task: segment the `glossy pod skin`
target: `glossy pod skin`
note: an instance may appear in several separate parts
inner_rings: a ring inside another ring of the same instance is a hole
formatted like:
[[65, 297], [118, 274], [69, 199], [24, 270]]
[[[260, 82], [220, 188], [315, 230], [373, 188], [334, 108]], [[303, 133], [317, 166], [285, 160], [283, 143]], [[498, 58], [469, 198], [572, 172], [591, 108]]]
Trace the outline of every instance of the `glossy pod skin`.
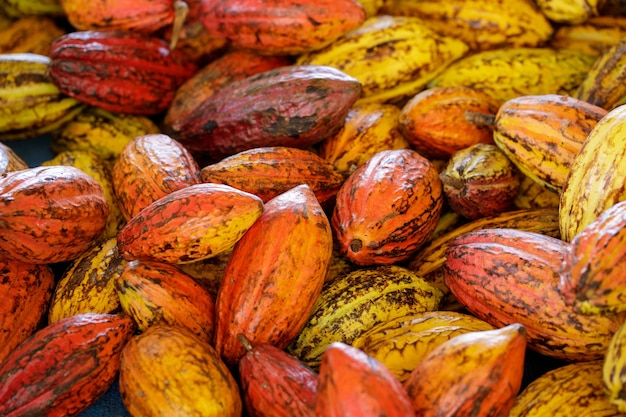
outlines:
[[192, 185], [170, 193], [148, 205], [129, 221], [118, 234], [118, 249], [123, 258], [129, 260], [139, 259], [160, 261], [177, 264], [198, 261], [215, 256], [230, 249], [243, 235], [263, 212], [264, 208], [262, 200], [258, 197], [226, 185], [220, 184], [203, 183]]
[[456, 238], [446, 253], [446, 261], [443, 267], [444, 281], [459, 302], [473, 314], [497, 327], [518, 323], [525, 325], [528, 341], [528, 347], [547, 356], [570, 361], [593, 360], [601, 358], [605, 354], [612, 336], [623, 321], [623, 315], [586, 315], [579, 313], [566, 303], [558, 288], [559, 272], [568, 244], [564, 241], [540, 234], [510, 229], [485, 229], [467, 233]]
[[206, 0], [202, 2], [200, 19], [210, 34], [227, 38], [232, 44], [240, 49], [248, 49], [269, 55], [295, 55], [321, 48], [331, 43], [344, 33], [359, 26], [365, 19], [365, 11], [359, 3], [351, 0], [291, 0], [287, 1], [275, 0]]
[[0, 257], [0, 300], [0, 341], [0, 363], [15, 350], [17, 346], [36, 331], [42, 320], [49, 305], [55, 285], [55, 279], [52, 269], [47, 265], [33, 264], [2, 257]]
[[27, 415], [74, 416], [87, 408], [109, 389], [118, 373], [122, 348], [130, 338], [134, 330], [133, 322], [129, 317], [115, 314], [88, 313], [72, 316], [47, 326], [35, 333], [10, 354], [0, 366], [0, 414], [9, 417], [15, 417]]
[[252, 344], [269, 343], [282, 349], [292, 341], [305, 324], [321, 291], [332, 254], [332, 235], [329, 220], [308, 185], [300, 185], [266, 202], [264, 212], [236, 244], [227, 264], [216, 302], [217, 323], [215, 341], [215, 348], [227, 363], [237, 363], [247, 352], [236, 335], [242, 333]]
[[0, 254], [31, 263], [55, 263], [74, 259], [90, 246], [105, 228], [109, 209], [102, 188], [96, 180], [77, 168], [68, 166], [39, 166], [9, 173], [0, 178], [0, 239]]
[[415, 253], [434, 231], [440, 216], [443, 205], [443, 187], [437, 171], [430, 161], [411, 149], [380, 151], [348, 177], [338, 192], [332, 218], [332, 226], [342, 254], [358, 265], [377, 265], [390, 264], [405, 260]]
[[257, 74], [229, 84], [202, 102], [195, 110], [171, 125], [165, 132], [179, 141], [198, 158], [202, 156], [216, 161], [242, 151], [262, 146], [287, 146], [305, 149], [336, 133], [343, 125], [347, 112], [361, 94], [361, 84], [355, 79], [332, 67], [315, 65], [290, 65]]
[[162, 39], [149, 35], [119, 31], [78, 31], [69, 33], [58, 38], [52, 43], [50, 55], [52, 61], [49, 69], [53, 82], [63, 93], [80, 101], [109, 111], [143, 115], [152, 115], [164, 112], [173, 100], [176, 89], [197, 71], [197, 66], [178, 50], [169, 51], [167, 43]]

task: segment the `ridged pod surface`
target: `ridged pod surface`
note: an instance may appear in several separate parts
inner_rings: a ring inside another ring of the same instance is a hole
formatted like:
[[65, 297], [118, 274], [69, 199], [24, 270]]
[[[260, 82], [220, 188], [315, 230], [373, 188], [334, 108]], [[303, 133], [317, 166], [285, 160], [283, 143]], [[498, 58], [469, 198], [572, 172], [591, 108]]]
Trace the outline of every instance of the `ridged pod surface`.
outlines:
[[44, 320], [55, 285], [55, 278], [52, 270], [48, 265], [32, 264], [6, 258], [0, 258], [0, 302], [0, 339], [2, 343], [0, 347], [0, 364], [9, 355], [26, 339], [32, 335]]
[[121, 315], [88, 313], [72, 316], [49, 325], [36, 332], [11, 353], [0, 366], [0, 414], [7, 417], [16, 417], [28, 415], [75, 416], [89, 407], [109, 389], [118, 374], [121, 351], [132, 335], [135, 326], [130, 318]]
[[357, 28], [346, 33], [327, 47], [299, 56], [295, 63], [303, 65], [327, 65], [341, 70], [355, 78], [362, 84], [363, 92], [359, 102], [397, 103], [407, 99], [423, 89], [426, 84], [453, 62], [466, 54], [469, 48], [464, 42], [456, 38], [441, 36], [431, 29], [420, 18], [386, 15], [378, 15], [369, 18]]
[[49, 72], [53, 82], [61, 92], [82, 102], [108, 111], [142, 115], [154, 115], [164, 112], [173, 100], [176, 89], [197, 71], [196, 64], [178, 50], [169, 51], [167, 43], [156, 36], [124, 31], [75, 31], [57, 38], [51, 46]]
[[210, 33], [228, 39], [233, 46], [242, 49], [249, 49], [269, 55], [296, 55], [319, 49], [331, 43], [344, 33], [361, 25], [365, 19], [365, 10], [357, 1], [349, 0], [291, 0], [287, 1], [273, 0], [204, 0], [202, 4], [202, 11], [200, 19]]
[[242, 333], [252, 344], [269, 343], [281, 349], [288, 346], [305, 324], [321, 291], [332, 254], [332, 234], [328, 218], [308, 185], [300, 185], [276, 197], [265, 204], [264, 212], [236, 244], [228, 262], [216, 300], [216, 312], [217, 322], [214, 346], [227, 363], [237, 363], [247, 352], [236, 334]]
[[115, 280], [120, 272], [120, 268], [127, 262], [122, 259], [117, 250], [117, 239], [113, 237], [102, 241], [86, 250], [78, 257], [69, 263], [57, 281], [52, 298], [49, 304], [47, 315], [48, 323], [54, 323], [64, 318], [83, 313], [98, 313], [103, 314], [120, 312], [120, 302], [115, 287]]
[[377, 416], [402, 417], [413, 415], [413, 408], [407, 393], [402, 385], [385, 366], [362, 351], [342, 342], [334, 342], [326, 348], [322, 356], [319, 374], [319, 380], [315, 404], [315, 415], [321, 417], [358, 416]]
[[415, 151], [410, 149], [380, 151], [349, 176], [338, 191], [335, 205], [331, 220], [335, 237], [338, 241], [341, 253], [357, 264], [364, 265], [392, 264], [407, 259], [417, 251], [435, 229], [443, 207], [443, 187], [437, 171], [430, 161]]
[[190, 276], [180, 270], [175, 266], [161, 262], [135, 260], [124, 264], [123, 268], [113, 282], [123, 311], [134, 320], [139, 331], [144, 331], [149, 327], [157, 323], [184, 327], [211, 344], [213, 339], [215, 327], [215, 297], [205, 290]]
[[514, 202], [516, 209], [530, 209], [551, 208], [558, 209], [560, 201], [560, 193], [555, 192], [547, 189], [541, 184], [526, 175], [522, 174], [519, 187]]
[[66, 33], [64, 29], [60, 27], [52, 17], [46, 16], [25, 16], [11, 22], [9, 26], [0, 30], [0, 53], [4, 54], [11, 53], [33, 53], [48, 56], [50, 52], [51, 43], [58, 37]]
[[603, 385], [602, 376], [603, 360], [596, 360], [570, 363], [546, 372], [535, 379], [519, 393], [509, 413], [509, 417], [542, 417], [546, 416], [561, 417], [581, 416], [598, 417], [615, 417], [624, 416], [610, 402]]
[[587, 137], [598, 122], [608, 113], [602, 108], [570, 96], [553, 94], [531, 95], [516, 97], [502, 104], [495, 117], [493, 138], [496, 144], [517, 167], [523, 173], [551, 191], [560, 192], [566, 181], [572, 163]]
[[536, 233], [507, 229], [486, 229], [467, 233], [457, 238], [446, 252], [446, 262], [443, 267], [445, 283], [461, 305], [474, 315], [497, 327], [518, 323], [526, 327], [529, 348], [550, 357], [571, 361], [596, 360], [605, 354], [612, 336], [623, 320], [623, 316], [613, 315], [599, 315], [593, 316], [580, 314], [566, 304], [558, 288], [559, 272], [568, 244], [558, 239]]
[[347, 176], [353, 172], [378, 152], [390, 149], [407, 149], [411, 147], [410, 142], [401, 134], [398, 124], [400, 109], [396, 106], [391, 104], [371, 103], [353, 104], [347, 115], [343, 126], [337, 134], [327, 138], [318, 145], [318, 153], [322, 158], [333, 164], [338, 171]]
[[173, 100], [167, 110], [164, 120], [164, 125], [175, 129], [180, 120], [185, 118], [187, 114], [191, 113], [206, 99], [231, 83], [259, 73], [272, 70], [292, 63], [286, 56], [267, 56], [248, 50], [238, 50], [234, 49], [226, 52], [208, 63], [187, 80], [177, 89]]
[[487, 94], [479, 90], [468, 87], [457, 86], [455, 87], [436, 87], [428, 88], [414, 95], [402, 108], [398, 120], [398, 126], [402, 135], [408, 139], [413, 148], [434, 158], [448, 159], [452, 154], [476, 143], [493, 143], [493, 126], [488, 123], [479, 124], [469, 120], [465, 117], [467, 110], [487, 116], [495, 115], [499, 109], [500, 103]]
[[490, 330], [470, 332], [454, 337], [435, 348], [420, 362], [403, 384], [412, 403], [416, 415], [427, 417], [444, 416], [483, 416], [506, 417], [521, 387], [527, 342], [524, 325], [514, 323], [507, 326]]
[[261, 199], [253, 195], [222, 184], [206, 184], [191, 185], [172, 192], [148, 205], [135, 216], [131, 218], [117, 235], [119, 253], [127, 260], [139, 259], [161, 261], [171, 263], [182, 263], [198, 261], [215, 256], [231, 248], [243, 235], [263, 212], [263, 203]]
[[516, 97], [526, 95], [539, 95], [550, 94], [573, 95], [590, 70], [597, 57], [574, 50], [545, 48], [511, 47], [484, 51], [469, 55], [458, 60], [451, 64], [426, 86], [430, 87], [464, 86], [482, 90], [502, 103]]
[[475, 219], [490, 216], [509, 211], [513, 208], [514, 199], [517, 194], [520, 180], [520, 174], [518, 170], [505, 153], [500, 150], [496, 145], [488, 143], [477, 143], [455, 152], [449, 159], [445, 168], [439, 173], [447, 203], [451, 209], [469, 219]]
[[567, 252], [560, 271], [560, 277], [559, 288], [567, 303], [585, 314], [601, 314], [609, 312], [621, 312], [626, 310], [626, 279], [622, 268], [626, 267], [626, 200], [617, 203], [602, 213], [577, 234], [572, 240]]
[[101, 187], [96, 180], [77, 168], [68, 166], [40, 166], [18, 171], [10, 172], [0, 178], [0, 235], [0, 253], [27, 263], [53, 263], [67, 261], [75, 258], [87, 249], [102, 232], [105, 227], [109, 209]]
[[475, 51], [508, 47], [519, 47], [524, 46], [535, 47], [541, 45], [551, 37], [553, 29], [550, 23], [546, 18], [537, 8], [533, 1], [527, 0], [509, 0], [505, 2], [496, 2], [480, 0], [457, 0], [442, 2], [434, 0], [419, 1], [405, 0], [397, 0], [384, 3], [381, 12], [386, 14], [418, 17], [438, 33], [463, 40]]
[[213, 164], [207, 165], [201, 169], [201, 177], [203, 182], [225, 184], [258, 196], [265, 202], [301, 184], [306, 184], [311, 188], [320, 204], [324, 206], [330, 203], [343, 183], [344, 177], [335, 167], [311, 150], [286, 147], [257, 147], [225, 158]]
[[109, 112], [97, 107], [88, 106], [51, 136], [50, 148], [55, 154], [67, 151], [82, 150], [94, 152], [107, 161], [114, 160], [119, 156], [123, 149], [133, 138], [143, 135], [160, 133], [159, 128], [152, 120], [145, 116], [127, 114], [116, 112]]
[[579, 24], [584, 22], [590, 18], [599, 14], [599, 8], [605, 2], [601, 0], [572, 0], [568, 1], [554, 0], [537, 0], [536, 3], [541, 13], [553, 22], [560, 24]]
[[252, 346], [243, 338], [247, 352], [240, 360], [238, 366], [241, 383], [243, 399], [249, 414], [258, 417], [314, 417], [315, 398], [318, 384], [318, 374], [288, 353], [270, 344], [263, 343]]
[[124, 406], [131, 415], [168, 416], [183, 414], [222, 417], [238, 417], [242, 415], [242, 401], [237, 384], [229, 369], [209, 343], [185, 328], [158, 324], [131, 339], [122, 351], [119, 378], [119, 389]]
[[575, 49], [590, 55], [599, 56], [601, 55], [615, 44], [619, 43], [626, 34], [626, 16], [623, 16], [606, 14], [601, 16], [592, 17], [583, 23], [574, 25], [567, 25], [559, 26], [555, 31], [553, 36], [550, 40], [549, 45], [555, 48], [562, 48]]
[[135, 31], [150, 34], [172, 23], [175, 12], [172, 0], [134, 0], [132, 5], [124, 0], [104, 0], [91, 2], [90, 7], [85, 7], [85, 3], [80, 0], [60, 0], [65, 14], [70, 24], [77, 30], [83, 31], [88, 30], [114, 30]]
[[454, 311], [430, 311], [396, 318], [382, 323], [373, 327], [355, 339], [351, 345], [356, 348], [360, 349], [386, 366], [400, 381], [404, 382], [413, 370], [433, 349], [449, 339], [468, 332], [495, 329], [492, 325], [474, 316]]
[[174, 125], [171, 134], [195, 155], [203, 155], [211, 159], [218, 160], [242, 151], [262, 146], [285, 146], [305, 149], [336, 133], [342, 126], [349, 109], [361, 95], [361, 85], [357, 80], [334, 68], [318, 65], [290, 65], [256, 74], [229, 84], [203, 101], [196, 109]]
[[66, 96], [55, 84], [48, 71], [51, 60], [48, 56], [32, 53], [9, 53], [0, 55], [0, 140], [8, 141], [32, 138], [54, 131], [70, 120], [83, 109], [83, 105], [76, 99]]
[[119, 206], [124, 218], [128, 220], [136, 215], [148, 205], [174, 191], [179, 190], [188, 186], [202, 183], [198, 164], [189, 152], [178, 142], [165, 134], [148, 134], [135, 137], [124, 147], [112, 167], [112, 184]]
[[305, 325], [291, 345], [288, 350], [306, 364], [315, 368], [319, 367], [323, 351], [333, 342], [341, 342], [350, 344], [359, 336], [377, 325], [396, 318], [437, 309], [442, 297], [441, 291], [410, 271], [400, 266], [391, 265], [356, 270], [339, 276], [325, 284]]
[[624, 79], [623, 68], [626, 63], [626, 41], [622, 39], [621, 41], [613, 45], [600, 55], [590, 70], [587, 76], [580, 85], [576, 93], [576, 97], [580, 99], [601, 107], [610, 110], [620, 104], [624, 104], [626, 93], [626, 89], [623, 85]]
[[626, 104], [612, 110], [608, 113], [597, 123], [588, 136], [579, 152], [575, 157], [570, 168], [570, 172], [562, 191], [559, 210], [560, 228], [563, 240], [570, 241], [604, 211], [618, 202], [626, 199], [626, 144]]
[[40, 166], [53, 166], [57, 165], [68, 166], [72, 166], [81, 170], [93, 178], [100, 184], [109, 209], [109, 213], [107, 219], [105, 229], [97, 240], [102, 240], [114, 237], [126, 221], [122, 213], [116, 197], [112, 180], [111, 166], [109, 162], [96, 153], [88, 150], [69, 150], [58, 153], [50, 159], [41, 162]]

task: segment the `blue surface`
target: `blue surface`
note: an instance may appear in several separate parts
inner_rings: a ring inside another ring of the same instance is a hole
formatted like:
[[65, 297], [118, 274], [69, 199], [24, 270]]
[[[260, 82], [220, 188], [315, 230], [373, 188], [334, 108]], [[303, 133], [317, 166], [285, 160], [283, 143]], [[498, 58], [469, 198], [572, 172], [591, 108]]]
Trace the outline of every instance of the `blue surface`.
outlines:
[[90, 407], [81, 413], [78, 417], [130, 417], [130, 415], [124, 406], [119, 393], [119, 386], [116, 380], [109, 390]]

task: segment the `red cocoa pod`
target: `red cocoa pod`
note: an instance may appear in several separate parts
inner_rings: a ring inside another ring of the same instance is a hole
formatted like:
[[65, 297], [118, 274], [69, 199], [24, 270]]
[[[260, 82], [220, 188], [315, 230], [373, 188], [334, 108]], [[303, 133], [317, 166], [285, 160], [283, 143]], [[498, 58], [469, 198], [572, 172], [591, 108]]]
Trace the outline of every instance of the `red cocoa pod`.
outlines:
[[332, 219], [332, 226], [339, 244], [341, 253], [353, 262], [360, 265], [379, 265], [395, 263], [409, 258], [421, 247], [435, 230], [442, 210], [444, 197], [438, 172], [428, 159], [409, 149], [380, 151], [350, 175], [337, 193]]
[[208, 165], [201, 169], [201, 177], [204, 182], [222, 183], [259, 196], [265, 202], [301, 184], [307, 184], [313, 191], [320, 204], [324, 206], [333, 200], [344, 180], [343, 175], [331, 164], [312, 151], [303, 149], [284, 147], [262, 147], [244, 151], [226, 158], [216, 163]]
[[567, 303], [583, 314], [597, 314], [611, 312], [622, 312], [626, 310], [626, 275], [624, 271], [626, 263], [626, 201], [622, 201], [615, 204], [606, 210], [581, 230], [572, 240], [561, 266], [559, 288]]
[[216, 301], [216, 315], [217, 319], [215, 347], [227, 363], [236, 363], [247, 352], [236, 335], [243, 334], [252, 344], [269, 343], [281, 349], [286, 348], [306, 323], [324, 282], [332, 254], [332, 234], [330, 224], [324, 212], [309, 186], [300, 185], [276, 197], [265, 204], [265, 211], [236, 244], [226, 267]]
[[501, 327], [514, 323], [520, 323], [526, 328], [528, 347], [547, 356], [570, 361], [594, 360], [602, 358], [608, 347], [612, 336], [624, 319], [624, 315], [583, 315], [566, 303], [558, 288], [560, 269], [569, 243], [542, 234], [512, 229], [482, 229], [464, 234], [454, 239], [446, 253], [446, 260], [443, 266], [444, 282], [461, 305], [474, 315], [496, 327]]
[[178, 88], [165, 116], [164, 121], [164, 126], [176, 126], [178, 120], [184, 119], [187, 115], [195, 110], [204, 100], [229, 84], [256, 74], [289, 65], [291, 61], [286, 56], [267, 56], [248, 50], [231, 50], [213, 60], [199, 70]]
[[227, 38], [234, 47], [253, 50], [270, 55], [295, 55], [319, 49], [331, 43], [347, 31], [357, 28], [366, 20], [365, 11], [359, 2], [351, 0], [206, 0], [202, 2], [202, 13], [200, 19], [210, 34]]
[[126, 220], [133, 217], [149, 204], [173, 191], [181, 189], [191, 185], [201, 183], [200, 169], [196, 161], [191, 155], [179, 142], [164, 134], [149, 134], [136, 137], [125, 146], [113, 165], [112, 174], [113, 187], [120, 209]]
[[33, 264], [7, 258], [0, 258], [0, 315], [0, 364], [22, 342], [36, 331], [47, 311], [55, 286], [55, 277], [49, 265]]
[[0, 415], [7, 417], [16, 417], [29, 415], [64, 416], [75, 416], [90, 406], [109, 389], [117, 375], [120, 367], [120, 355], [123, 347], [132, 335], [134, 328], [133, 322], [129, 317], [113, 314], [84, 313], [65, 318], [36, 332], [16, 348], [0, 366]]
[[154, 36], [124, 31], [78, 31], [69, 33], [58, 38], [52, 43], [50, 55], [51, 61], [49, 69], [53, 83], [65, 94], [82, 102], [114, 112], [143, 115], [155, 115], [165, 111], [173, 99], [177, 88], [197, 71], [196, 65], [184, 54], [176, 50], [170, 51], [166, 42]]
[[361, 95], [361, 83], [354, 78], [336, 69], [327, 66], [307, 65], [291, 65], [263, 72], [229, 84], [203, 101], [192, 113], [172, 124], [166, 132], [179, 141], [195, 155], [202, 154], [216, 160], [256, 147], [281, 146], [307, 148], [336, 133], [343, 126], [348, 110]]
[[242, 389], [242, 396], [249, 414], [253, 417], [314, 417], [315, 398], [319, 376], [295, 357], [280, 349], [270, 344], [264, 343], [253, 346], [241, 335], [239, 336], [247, 351], [239, 363], [239, 372]]
[[357, 416], [369, 416], [405, 417], [415, 415], [408, 394], [398, 379], [382, 363], [358, 349], [341, 342], [334, 342], [325, 349], [321, 360], [315, 410], [317, 416], [322, 417]]
[[0, 177], [0, 254], [29, 263], [56, 263], [74, 259], [90, 246], [105, 228], [109, 210], [102, 188], [98, 182], [78, 168], [67, 166], [41, 166], [7, 173]]
[[130, 261], [135, 259], [152, 260], [178, 264], [203, 260], [227, 251], [237, 242], [263, 212], [263, 202], [259, 197], [223, 184], [202, 183], [193, 185], [174, 191], [150, 204], [128, 221], [117, 236], [119, 252], [123, 258]]

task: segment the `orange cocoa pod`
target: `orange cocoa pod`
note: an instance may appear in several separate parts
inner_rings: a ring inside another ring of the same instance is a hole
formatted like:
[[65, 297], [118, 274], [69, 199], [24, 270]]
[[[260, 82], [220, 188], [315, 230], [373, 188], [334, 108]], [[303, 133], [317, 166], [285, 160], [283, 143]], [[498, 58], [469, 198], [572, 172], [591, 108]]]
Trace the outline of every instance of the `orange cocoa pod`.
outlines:
[[338, 192], [332, 218], [332, 226], [340, 246], [340, 252], [358, 265], [391, 264], [408, 259], [421, 247], [435, 230], [442, 210], [444, 197], [442, 189], [442, 184], [437, 171], [430, 161], [411, 149], [380, 151], [348, 177]]
[[233, 46], [244, 49], [248, 49], [270, 55], [296, 55], [320, 49], [328, 45], [345, 33], [360, 26], [365, 20], [365, 10], [357, 1], [349, 0], [206, 0], [202, 2], [202, 12], [200, 19], [210, 33], [228, 39]]
[[14, 417], [30, 415], [63, 416], [76, 416], [91, 405], [108, 390], [118, 374], [121, 350], [132, 335], [134, 328], [132, 320], [123, 315], [87, 313], [66, 318], [47, 326], [33, 334], [15, 349], [11, 353], [0, 366], [0, 414], [6, 417]]
[[324, 417], [361, 416], [366, 417], [384, 416], [391, 417], [405, 417], [414, 415], [413, 408], [407, 393], [402, 384], [382, 363], [356, 348], [341, 342], [333, 342], [324, 350], [320, 366], [315, 411], [317, 416]]
[[80, 0], [61, 0], [62, 7], [69, 22], [74, 28], [80, 31], [87, 30], [114, 30], [135, 31], [150, 34], [174, 22], [175, 13], [174, 0], [135, 0], [131, 3], [124, 0], [110, 0], [91, 2], [89, 7], [85, 7], [85, 3]]
[[467, 87], [455, 86], [453, 87], [432, 87], [418, 93], [407, 102], [401, 110], [398, 121], [400, 131], [416, 150], [430, 157], [446, 159], [457, 151], [478, 143], [493, 143], [493, 126], [489, 123], [480, 123], [466, 119], [467, 110], [487, 116], [495, 116], [501, 103], [480, 90]]
[[174, 191], [150, 204], [128, 221], [118, 234], [118, 249], [123, 258], [129, 260], [137, 259], [161, 261], [174, 264], [198, 261], [215, 256], [231, 248], [250, 227], [263, 212], [263, 203], [261, 199], [253, 195], [226, 185], [205, 183], [193, 185]]
[[246, 78], [252, 75], [285, 66], [291, 62], [284, 56], [266, 56], [250, 50], [230, 50], [212, 61], [198, 71], [178, 88], [165, 116], [164, 121], [165, 126], [174, 126], [177, 120], [194, 111], [204, 100], [217, 92], [223, 87], [230, 83]]
[[606, 210], [598, 217], [586, 226], [573, 238], [563, 261], [560, 272], [559, 288], [567, 303], [583, 314], [597, 314], [611, 312], [622, 312], [626, 310], [626, 277], [624, 273], [626, 262], [626, 201], [621, 201]]
[[7, 173], [0, 177], [0, 254], [29, 263], [56, 263], [74, 259], [90, 246], [105, 228], [109, 210], [102, 188], [96, 180], [77, 168], [69, 166], [41, 166]]
[[369, 103], [355, 104], [349, 111], [346, 117], [344, 125], [337, 134], [326, 139], [319, 144], [319, 155], [331, 163], [342, 173], [347, 176], [377, 153], [383, 150], [394, 149], [410, 149], [410, 142], [399, 132], [398, 121], [400, 110], [395, 104]]
[[140, 331], [144, 331], [151, 325], [161, 322], [169, 325], [185, 327], [208, 342], [212, 343], [215, 326], [215, 302], [214, 297], [195, 282], [193, 278], [172, 265], [160, 262], [135, 260], [125, 264], [122, 271], [115, 281], [115, 285], [122, 309], [128, 315], [132, 317]]
[[195, 335], [186, 328], [156, 324], [142, 333], [131, 338], [122, 351], [119, 378], [119, 389], [124, 406], [131, 416], [140, 416], [167, 417], [184, 415], [189, 416], [240, 417], [242, 413], [242, 400], [236, 381], [228, 368], [210, 344], [205, 340]]
[[123, 149], [113, 165], [112, 174], [113, 187], [120, 209], [127, 221], [138, 214], [141, 210], [154, 201], [172, 192], [186, 187], [193, 184], [201, 183], [199, 166], [193, 157], [179, 142], [164, 134], [148, 134], [133, 138]]
[[28, 165], [13, 149], [2, 143], [0, 143], [0, 175], [5, 173], [29, 168]]
[[227, 363], [237, 363], [247, 352], [236, 335], [241, 333], [253, 344], [268, 343], [282, 349], [288, 346], [305, 324], [321, 291], [331, 258], [333, 245], [331, 228], [327, 217], [309, 186], [300, 185], [276, 197], [265, 204], [265, 211], [235, 246], [227, 265], [216, 301], [217, 324], [216, 329], [215, 348]]
[[318, 375], [295, 357], [280, 349], [270, 344], [264, 343], [252, 346], [243, 335], [239, 336], [247, 351], [238, 364], [243, 398], [248, 414], [255, 417], [314, 417], [315, 397], [317, 391]]
[[0, 306], [0, 364], [22, 342], [34, 333], [44, 317], [54, 290], [55, 280], [53, 272], [48, 265], [35, 264], [27, 263], [12, 259], [0, 257], [0, 298], [2, 302]]
[[265, 202], [301, 184], [307, 184], [313, 191], [320, 204], [324, 206], [333, 200], [344, 180], [343, 175], [331, 164], [312, 151], [297, 148], [283, 147], [261, 147], [251, 149], [225, 158], [218, 162], [208, 165], [201, 169], [201, 177], [203, 182], [220, 183], [225, 184], [258, 196]]
[[560, 268], [568, 248], [568, 243], [542, 234], [512, 229], [484, 229], [463, 234], [454, 240], [446, 252], [446, 260], [443, 266], [444, 282], [461, 305], [474, 315], [496, 327], [519, 323], [525, 326], [528, 338], [528, 347], [549, 357], [570, 361], [594, 360], [602, 358], [608, 347], [612, 336], [624, 319], [624, 315], [583, 315], [567, 304], [558, 288]]
[[428, 417], [468, 417], [477, 416], [506, 417], [511, 409], [522, 384], [526, 346], [525, 328], [521, 324], [515, 323], [501, 328], [465, 333], [448, 340], [435, 348], [417, 365], [403, 384], [415, 410], [415, 416]]

